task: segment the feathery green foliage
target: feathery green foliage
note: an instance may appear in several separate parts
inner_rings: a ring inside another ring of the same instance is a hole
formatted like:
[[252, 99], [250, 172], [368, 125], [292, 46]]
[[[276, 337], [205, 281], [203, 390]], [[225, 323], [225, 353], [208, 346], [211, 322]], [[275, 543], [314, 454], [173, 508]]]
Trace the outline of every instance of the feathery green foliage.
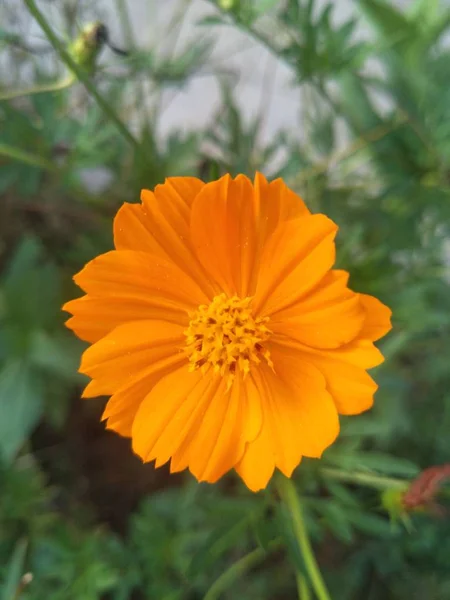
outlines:
[[[20, 2], [1, 5], [0, 59], [10, 66], [8, 78], [0, 81], [0, 600], [126, 600], [137, 599], [192, 600], [197, 598], [254, 599], [294, 598], [298, 592], [291, 565], [310, 588], [305, 562], [293, 533], [292, 523], [274, 488], [253, 496], [231, 474], [215, 486], [197, 485], [188, 475], [172, 476], [137, 462], [126, 441], [104, 431], [98, 420], [103, 401], [83, 402], [79, 399], [84, 380], [75, 372], [83, 346], [65, 332], [60, 305], [75, 293], [70, 276], [89, 259], [111, 247], [111, 218], [122, 202], [137, 200], [141, 187], [151, 188], [169, 175], [196, 175], [208, 180], [224, 172], [281, 176], [317, 211], [323, 211], [339, 224], [339, 264], [350, 271], [352, 288], [377, 295], [394, 310], [394, 330], [381, 345], [387, 361], [375, 374], [379, 387], [372, 412], [343, 422], [340, 439], [320, 461], [304, 461], [293, 479], [303, 499], [304, 519], [333, 600], [450, 599], [450, 520], [426, 510], [405, 516], [396, 501], [409, 482], [428, 466], [450, 463], [450, 275], [450, 91], [449, 8], [437, 0], [415, 0], [405, 11], [384, 0], [360, 0], [352, 5], [350, 18], [340, 23], [336, 1], [209, 1], [210, 13], [195, 23], [196, 38], [169, 52], [155, 44], [140, 50], [135, 42], [126, 56], [112, 54], [106, 47], [84, 48], [76, 24], [89, 24], [96, 18], [83, 3], [63, 2], [48, 15], [51, 31], [72, 31], [72, 41], [59, 40], [76, 58], [88, 50], [88, 86], [100, 91], [100, 103], [79, 85], [47, 91], [64, 74], [64, 65], [49, 45], [36, 50], [17, 24], [28, 17]], [[218, 31], [229, 31], [266, 50], [292, 73], [291, 86], [302, 99], [298, 121], [266, 143], [263, 133], [266, 103], [247, 121], [226, 56], [219, 67], [213, 44]], [[163, 138], [158, 128], [170, 97], [207, 73], [216, 75], [222, 101], [212, 119], [193, 132], [173, 130]], [[166, 33], [173, 46], [183, 20], [194, 18], [182, 8]], [[443, 489], [436, 501], [448, 506], [448, 490]], [[23, 88], [23, 74], [32, 79], [32, 89]]]

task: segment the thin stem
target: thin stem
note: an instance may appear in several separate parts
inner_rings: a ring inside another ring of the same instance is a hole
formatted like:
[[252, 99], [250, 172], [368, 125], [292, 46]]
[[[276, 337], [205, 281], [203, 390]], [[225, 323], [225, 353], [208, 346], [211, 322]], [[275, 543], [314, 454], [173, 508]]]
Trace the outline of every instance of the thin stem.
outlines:
[[388, 135], [407, 122], [404, 118], [400, 118], [397, 122], [387, 126], [387, 125], [378, 126], [368, 132], [355, 140], [348, 146], [335, 152], [314, 166], [304, 169], [292, 182], [293, 185], [300, 185], [307, 181], [312, 177], [325, 172], [334, 165], [345, 160], [358, 152], [369, 147], [371, 143], [378, 141]]
[[[118, 13], [119, 19], [123, 27], [124, 40], [126, 45], [127, 52], [135, 52], [136, 50], [135, 36], [130, 16], [127, 5], [126, 0], [116, 0], [116, 9]], [[136, 80], [136, 105], [139, 105], [143, 111], [147, 109], [145, 88], [145, 80]], [[148, 118], [150, 118], [148, 110], [147, 111]]]
[[297, 588], [299, 600], [311, 600], [310, 590], [309, 589], [308, 584], [305, 577], [299, 573], [296, 574]]
[[138, 151], [140, 151], [140, 145], [116, 113], [111, 105], [97, 89], [84, 69], [78, 65], [70, 55], [53, 31], [46, 19], [36, 5], [35, 0], [24, 0], [27, 7], [30, 13], [35, 19], [45, 34], [50, 43], [56, 51], [63, 62], [67, 67], [85, 87], [92, 96], [108, 118], [114, 123], [117, 129], [126, 140]]
[[134, 49], [134, 36], [133, 29], [130, 18], [126, 3], [126, 0], [116, 0], [116, 7], [119, 17], [119, 19], [123, 27], [124, 37], [125, 42], [128, 50]]
[[380, 490], [389, 489], [405, 489], [410, 482], [402, 480], [388, 477], [380, 476], [376, 474], [368, 473], [362, 473], [342, 471], [343, 470], [327, 467], [322, 467], [320, 473], [326, 477], [348, 483], [352, 483], [369, 487]]
[[277, 479], [277, 485], [281, 498], [289, 511], [292, 520], [293, 528], [310, 582], [318, 600], [332, 600], [330, 596], [315, 558], [304, 521], [301, 503], [295, 487], [292, 481], [285, 477], [280, 475]]
[[[54, 162], [42, 157], [25, 151], [16, 147], [4, 143], [0, 143], [0, 155], [23, 163], [31, 166], [40, 168], [55, 173], [61, 172], [62, 169]], [[81, 186], [74, 184], [74, 191], [79, 199], [83, 199], [85, 203], [95, 204], [99, 201], [95, 196], [87, 193], [85, 189]], [[24, 205], [25, 209], [38, 212], [44, 212], [53, 211], [56, 209], [35, 204], [29, 203]], [[68, 208], [61, 209], [61, 204], [59, 210], [63, 213], [69, 214], [71, 216], [79, 216], [81, 219], [81, 213], [76, 213], [76, 211]], [[87, 215], [86, 220], [92, 220]]]
[[[186, 14], [189, 9], [189, 0], [179, 3], [177, 9], [173, 14], [167, 28], [164, 32], [164, 39], [156, 43], [162, 50], [161, 55], [165, 57], [168, 63], [174, 60], [183, 27], [186, 22]], [[153, 110], [155, 115], [163, 115], [173, 101], [179, 96], [181, 89], [177, 88], [169, 99], [165, 101], [165, 90], [163, 85], [157, 92]], [[197, 40], [198, 45], [202, 42], [204, 36], [199, 36]]]
[[[204, 600], [217, 600], [224, 591], [230, 587], [239, 577], [265, 559], [268, 555], [268, 551], [263, 548], [259, 547], [247, 554], [232, 565], [223, 573], [219, 577], [211, 586], [204, 597]], [[272, 542], [268, 550], [271, 551], [281, 547], [281, 542], [279, 540]]]
[[51, 161], [36, 155], [27, 152], [15, 147], [7, 145], [9, 144], [0, 143], [0, 155], [2, 155], [26, 164], [44, 169], [51, 171], [58, 171], [57, 166]]
[[342, 112], [340, 105], [336, 100], [332, 98], [325, 86], [325, 83], [322, 81], [311, 81], [312, 85], [316, 88], [322, 96], [328, 103], [331, 109], [338, 115]]
[[9, 100], [24, 96], [36, 95], [42, 93], [59, 91], [69, 87], [77, 80], [73, 74], [69, 74], [68, 76], [54, 82], [50, 82], [46, 84], [39, 85], [29, 88], [21, 90], [10, 90], [0, 94], [0, 101]]

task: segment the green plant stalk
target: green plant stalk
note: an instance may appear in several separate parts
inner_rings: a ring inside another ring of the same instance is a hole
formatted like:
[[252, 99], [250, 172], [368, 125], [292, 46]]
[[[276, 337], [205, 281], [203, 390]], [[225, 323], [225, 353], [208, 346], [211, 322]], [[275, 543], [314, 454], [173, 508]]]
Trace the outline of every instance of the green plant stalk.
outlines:
[[116, 9], [118, 13], [120, 21], [122, 25], [124, 34], [124, 39], [128, 50], [132, 49], [135, 46], [134, 41], [134, 35], [132, 26], [129, 14], [125, 0], [116, 0]]
[[324, 476], [333, 479], [348, 483], [352, 483], [380, 490], [391, 489], [406, 489], [410, 483], [406, 480], [402, 480], [378, 475], [371, 473], [363, 473], [349, 472], [329, 467], [324, 467], [320, 469], [320, 473]]
[[[217, 600], [225, 590], [232, 586], [235, 581], [246, 572], [261, 562], [267, 557], [268, 551], [261, 547], [259, 547], [247, 554], [222, 573], [209, 589], [204, 597], [204, 600]], [[268, 550], [272, 551], [281, 547], [281, 541], [277, 540], [271, 543]]]
[[348, 146], [333, 153], [312, 167], [306, 168], [293, 180], [293, 185], [299, 185], [305, 183], [312, 177], [325, 172], [334, 165], [339, 163], [350, 157], [360, 151], [368, 148], [372, 143], [382, 139], [409, 121], [403, 116], [395, 123], [388, 126], [384, 125], [375, 127], [364, 135], [357, 138]]
[[107, 117], [113, 122], [120, 133], [127, 141], [131, 145], [139, 152], [141, 148], [139, 143], [124, 124], [108, 101], [99, 92], [87, 73], [73, 59], [55, 34], [44, 16], [38, 8], [34, 0], [24, 0], [27, 7], [30, 13], [38, 23], [45, 34], [50, 43], [56, 51], [62, 61], [67, 67], [85, 87], [92, 96]]
[[[61, 171], [60, 167], [53, 162], [47, 159], [27, 152], [15, 147], [0, 142], [0, 155], [23, 163], [31, 166], [40, 168], [55, 173], [57, 173]], [[74, 191], [79, 199], [83, 199], [86, 204], [97, 205], [99, 201], [98, 198], [87, 193], [85, 189], [81, 186], [74, 184]]]
[[54, 82], [40, 85], [21, 90], [11, 90], [0, 94], [0, 101], [11, 100], [18, 97], [34, 95], [42, 93], [59, 91], [68, 88], [76, 81], [76, 77], [72, 74], [69, 74], [68, 76]]
[[298, 573], [296, 574], [297, 588], [298, 592], [299, 600], [311, 600], [310, 590], [309, 589], [308, 584], [305, 577]]
[[[124, 38], [128, 52], [136, 50], [135, 36], [127, 5], [126, 0], [116, 0], [116, 9], [118, 13], [120, 21], [123, 27]], [[137, 92], [136, 99], [141, 109], [144, 110], [146, 115], [150, 120], [150, 115], [146, 101], [146, 97], [145, 84], [144, 80], [136, 81], [136, 90]]]
[[295, 535], [301, 552], [305, 567], [309, 580], [318, 600], [332, 600], [330, 596], [323, 579], [311, 546], [303, 516], [301, 503], [295, 487], [292, 480], [280, 474], [277, 478], [277, 486], [281, 499], [285, 504], [290, 514]]
[[36, 155], [27, 152], [15, 147], [2, 143], [0, 143], [0, 154], [7, 157], [32, 166], [37, 167], [54, 172], [58, 170], [57, 166], [51, 161]]

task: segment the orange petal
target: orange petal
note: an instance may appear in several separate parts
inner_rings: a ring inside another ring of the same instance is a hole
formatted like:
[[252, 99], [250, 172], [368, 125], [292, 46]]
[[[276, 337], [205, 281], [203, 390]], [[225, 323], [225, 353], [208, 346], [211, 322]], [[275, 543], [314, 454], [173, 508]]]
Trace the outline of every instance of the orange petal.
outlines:
[[325, 380], [317, 368], [292, 354], [274, 346], [271, 350], [271, 356], [274, 362], [274, 371], [265, 365], [251, 373], [262, 400], [264, 413], [262, 429], [258, 437], [247, 445], [245, 453], [236, 470], [250, 489], [255, 490], [265, 487], [274, 467], [278, 467], [285, 475], [290, 476], [300, 461], [302, 456], [320, 457], [323, 452], [335, 439], [339, 431], [339, 423], [336, 409], [326, 387]]
[[[161, 379], [178, 368], [185, 361], [183, 356], [177, 355], [167, 357], [156, 361], [145, 369], [136, 373], [134, 377], [126, 382], [123, 387], [113, 394], [107, 403], [101, 419], [106, 421], [106, 428], [113, 430], [123, 436], [131, 437], [132, 425], [136, 414], [142, 402], [157, 382]], [[86, 397], [99, 394], [95, 392], [99, 387], [96, 381], [92, 381], [87, 387], [83, 395]]]
[[274, 342], [295, 353], [304, 360], [315, 365], [325, 377], [328, 389], [340, 414], [348, 415], [361, 413], [372, 407], [374, 394], [377, 389], [377, 385], [365, 370], [378, 365], [384, 360], [379, 350], [370, 341], [358, 339], [338, 349], [326, 350], [318, 350], [306, 347], [284, 337], [274, 336]]
[[[241, 458], [243, 454], [246, 442], [254, 439], [261, 429], [262, 421], [262, 416], [260, 399], [256, 388], [246, 381], [238, 374], [235, 379], [231, 388], [227, 391], [224, 383], [222, 389], [222, 395], [216, 394], [201, 422], [187, 450], [189, 457], [189, 468], [197, 479], [213, 483], [225, 473], [234, 467]], [[249, 403], [248, 394], [253, 396]], [[254, 408], [249, 410], [251, 402]]]
[[[239, 453], [242, 454], [240, 446], [240, 442], [243, 440], [251, 441], [255, 439], [261, 430], [262, 422], [262, 407], [259, 393], [251, 379], [247, 377], [243, 382], [237, 373], [231, 392], [234, 395], [232, 399], [237, 399], [242, 409], [244, 417], [242, 420], [242, 429], [240, 433], [239, 448]], [[192, 437], [192, 432], [191, 437], [187, 437], [179, 447], [173, 453], [170, 468], [171, 472], [177, 472], [188, 468], [191, 460], [189, 449]], [[228, 423], [224, 423], [226, 432], [232, 424], [232, 419], [228, 419]], [[222, 436], [225, 432], [221, 432]], [[195, 469], [192, 469], [193, 474]]]
[[275, 468], [275, 459], [270, 427], [264, 424], [258, 437], [252, 442], [247, 445], [243, 457], [235, 467], [236, 471], [250, 490], [256, 492], [266, 488], [268, 483], [272, 476]]
[[168, 369], [175, 368], [182, 362], [188, 363], [186, 356], [182, 349], [185, 337], [183, 333], [184, 327], [175, 324], [156, 320], [131, 322], [117, 327], [106, 336], [94, 344], [84, 352], [81, 362], [80, 371], [95, 380], [85, 389], [84, 397], [114, 394], [135, 383], [137, 379], [154, 375], [159, 376]]
[[172, 261], [180, 268], [192, 277], [207, 294], [211, 294], [211, 287], [206, 278], [205, 274], [194, 253], [190, 241], [189, 224], [191, 203], [205, 184], [196, 178], [168, 178], [163, 185], [156, 186], [155, 191], [143, 190], [141, 196], [142, 205], [126, 204], [121, 208], [116, 216], [114, 224], [114, 237], [115, 245], [118, 250], [131, 250], [148, 252], [157, 257]]
[[[151, 193], [146, 190], [142, 190], [142, 204], [124, 204], [117, 214], [114, 223], [114, 238], [116, 250], [132, 250], [149, 252], [167, 258], [167, 254], [158, 241], [158, 234], [155, 230], [154, 223], [149, 213], [144, 199]], [[159, 206], [155, 207], [164, 215], [166, 221], [170, 223], [174, 229], [181, 228], [180, 233], [186, 234], [189, 222], [189, 213], [193, 200], [205, 184], [201, 180], [191, 177], [176, 177], [167, 179], [163, 185], [156, 186], [155, 195]]]
[[114, 243], [116, 250], [123, 251], [130, 250], [149, 253], [156, 257], [159, 257], [168, 260], [168, 256], [151, 232], [151, 222], [141, 203], [139, 204], [124, 203], [119, 209], [114, 220]]
[[253, 188], [247, 177], [240, 175], [233, 181], [228, 175], [219, 180], [206, 185], [198, 195], [192, 206], [191, 225], [192, 242], [199, 259], [208, 273], [227, 294], [232, 295], [236, 294], [243, 298], [249, 295], [250, 278], [254, 270], [256, 235], [255, 207], [253, 200]]
[[113, 251], [100, 256], [87, 264], [81, 272], [74, 278], [77, 284], [88, 293], [88, 296], [71, 301], [64, 305], [63, 309], [73, 314], [73, 318], [68, 320], [67, 326], [75, 331], [80, 338], [92, 342], [97, 341], [118, 325], [131, 321], [143, 319], [162, 319], [187, 326], [188, 312], [207, 302], [207, 297], [192, 279], [170, 262], [141, 252], [125, 251]]
[[270, 321], [270, 329], [274, 332], [290, 337], [303, 344], [317, 348], [336, 348], [353, 340], [360, 332], [366, 317], [366, 312], [360, 300], [360, 296], [350, 290], [347, 286], [348, 274], [342, 271], [330, 271], [312, 291], [298, 302], [286, 309], [272, 315]]
[[242, 297], [254, 294], [262, 250], [267, 240], [279, 224], [291, 219], [310, 214], [302, 200], [279, 179], [269, 183], [262, 174], [256, 173], [254, 187], [246, 176], [240, 175], [233, 180], [227, 175], [217, 181], [207, 184], [198, 195], [192, 206], [191, 233], [193, 244], [201, 263], [223, 291], [230, 295], [236, 294]]
[[335, 246], [333, 241], [337, 231], [337, 226], [329, 219], [323, 215], [314, 215], [291, 220], [279, 226], [268, 241], [264, 250], [253, 306], [255, 313], [263, 315], [270, 315], [287, 307], [298, 301], [319, 283], [333, 264], [335, 260]]
[[362, 329], [359, 335], [360, 338], [366, 338], [372, 341], [376, 341], [385, 335], [392, 329], [391, 320], [392, 311], [385, 305], [373, 296], [362, 294], [359, 296], [366, 312], [366, 318]]
[[329, 352], [326, 356], [315, 355], [313, 359], [309, 357], [323, 374], [327, 381], [327, 386], [332, 396], [339, 413], [345, 415], [358, 414], [370, 409], [373, 404], [373, 398], [378, 386], [366, 371], [362, 368], [340, 359], [339, 350], [333, 352]]
[[[172, 452], [181, 444], [193, 425], [197, 425], [212, 399], [220, 384], [220, 379], [216, 377], [204, 377], [200, 369], [190, 373], [187, 366], [183, 366], [172, 375], [162, 379], [147, 396], [141, 406], [135, 421], [132, 434], [133, 451], [145, 461], [150, 461], [157, 458], [154, 452], [154, 447], [167, 430], [171, 434], [168, 440], [162, 439], [172, 445], [166, 454], [161, 447], [163, 443], [158, 444], [160, 452], [168, 461]], [[163, 465], [163, 458], [158, 462]]]
[[226, 382], [220, 375], [213, 375], [211, 371], [203, 375], [200, 370], [190, 373], [185, 367], [161, 380], [147, 397], [138, 412], [133, 428], [133, 450], [146, 461], [156, 460], [157, 467], [165, 463], [172, 457], [171, 471], [179, 470], [188, 467], [198, 480], [213, 482], [233, 467], [242, 455], [246, 442], [259, 431], [261, 414], [249, 411], [244, 386], [238, 375], [231, 389], [227, 390]]
[[[167, 357], [163, 355], [163, 350], [161, 350], [161, 358], [156, 357], [155, 361], [142, 370], [140, 370], [112, 395], [106, 406], [102, 416], [102, 420], [109, 419], [132, 407], [136, 410], [141, 402], [157, 382], [163, 377], [178, 368], [185, 363], [184, 355], [176, 354]], [[98, 383], [94, 381], [89, 384], [84, 392], [84, 397], [95, 395], [95, 391], [99, 389]]]
[[286, 186], [282, 179], [277, 179], [269, 183], [261, 173], [257, 172], [254, 179], [255, 200], [258, 223], [258, 233], [263, 245], [279, 225], [284, 222], [296, 218], [310, 215], [310, 212], [301, 198]]
[[270, 182], [261, 173], [256, 172], [254, 180], [254, 191], [255, 215], [257, 226], [257, 236], [255, 267], [250, 287], [251, 293], [253, 296], [256, 285], [261, 255], [268, 240], [278, 226], [287, 221], [300, 217], [307, 216], [311, 214], [302, 199], [290, 189], [286, 185], [281, 178]]
[[[378, 366], [384, 361], [384, 357], [376, 346], [371, 341], [361, 339], [359, 338], [335, 350], [320, 350], [314, 351], [314, 354], [318, 356], [324, 355], [328, 357], [339, 357], [339, 359], [364, 369], [369, 369]], [[307, 351], [313, 352], [312, 348]]]
[[124, 437], [131, 437], [132, 427], [136, 412], [137, 409], [133, 407], [113, 416], [107, 420], [106, 429], [114, 431], [120, 435]]
[[[259, 371], [264, 377], [266, 385], [266, 390], [270, 390], [272, 416], [278, 413], [278, 418], [273, 419], [273, 426], [278, 420], [278, 437], [284, 450], [280, 449], [279, 454], [284, 454], [286, 458], [296, 455], [300, 450], [300, 455], [319, 458], [323, 452], [335, 439], [339, 431], [338, 417], [331, 398], [327, 391], [324, 377], [314, 365], [305, 361], [297, 355], [287, 352], [273, 345], [270, 350], [274, 366], [274, 372], [266, 366]], [[288, 460], [284, 465], [276, 464], [289, 477], [295, 465]], [[287, 445], [291, 445], [290, 451]]]

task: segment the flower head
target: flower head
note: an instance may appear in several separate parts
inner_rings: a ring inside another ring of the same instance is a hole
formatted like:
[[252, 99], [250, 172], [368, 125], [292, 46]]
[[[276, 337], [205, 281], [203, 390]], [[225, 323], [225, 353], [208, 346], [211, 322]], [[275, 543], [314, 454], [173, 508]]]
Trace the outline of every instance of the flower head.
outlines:
[[373, 297], [351, 291], [347, 285], [348, 273], [334, 269], [336, 225], [323, 214], [312, 215], [301, 199], [280, 180], [269, 183], [258, 173], [253, 183], [246, 176], [225, 177], [208, 184], [194, 178], [170, 178], [152, 192], [143, 190], [140, 204], [125, 204], [118, 212], [114, 225], [115, 250], [93, 259], [74, 279], [87, 295], [66, 304], [64, 308], [74, 316], [66, 323], [78, 336], [92, 344], [82, 357], [80, 371], [91, 378], [83, 396], [110, 395], [103, 417], [107, 427], [132, 438], [133, 450], [145, 461], [155, 460], [158, 467], [169, 461], [172, 473], [188, 468], [198, 480], [214, 482], [233, 467], [251, 490], [264, 489], [276, 467], [289, 477], [303, 456], [318, 458], [339, 434], [339, 414], [357, 414], [371, 407], [376, 385], [366, 371], [384, 361], [373, 342], [390, 330], [390, 310]]

